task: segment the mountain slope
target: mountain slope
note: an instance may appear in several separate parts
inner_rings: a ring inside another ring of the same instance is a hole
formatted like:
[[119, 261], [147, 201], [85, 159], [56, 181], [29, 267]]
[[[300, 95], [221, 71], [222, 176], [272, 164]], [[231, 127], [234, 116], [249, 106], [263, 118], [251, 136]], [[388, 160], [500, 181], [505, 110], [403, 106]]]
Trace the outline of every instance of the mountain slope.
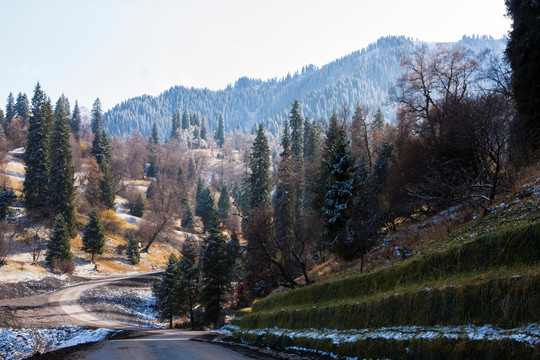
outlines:
[[[250, 129], [254, 123], [263, 122], [268, 130], [275, 133], [287, 116], [294, 99], [298, 99], [302, 105], [302, 113], [312, 119], [326, 119], [344, 104], [352, 108], [359, 102], [369, 111], [373, 112], [380, 106], [386, 118], [395, 121], [395, 107], [388, 98], [389, 89], [401, 73], [399, 61], [402, 54], [406, 54], [416, 47], [424, 44], [402, 36], [383, 37], [367, 47], [336, 60], [320, 68], [311, 65], [303, 68], [301, 72], [281, 78], [264, 81], [257, 79], [241, 78], [232, 86], [216, 91], [178, 86], [173, 87], [156, 97], [145, 95], [127, 100], [117, 105], [105, 114], [104, 121], [109, 133], [119, 135], [137, 129], [144, 134], [149, 134], [154, 122], [159, 126], [161, 139], [168, 138], [171, 127], [171, 114], [176, 109], [200, 113], [206, 118], [211, 132], [220, 114], [224, 114], [227, 130], [235, 129], [238, 125], [244, 129]], [[505, 46], [505, 39], [496, 40], [489, 37], [464, 37], [457, 43], [478, 52], [487, 48], [500, 56]]]

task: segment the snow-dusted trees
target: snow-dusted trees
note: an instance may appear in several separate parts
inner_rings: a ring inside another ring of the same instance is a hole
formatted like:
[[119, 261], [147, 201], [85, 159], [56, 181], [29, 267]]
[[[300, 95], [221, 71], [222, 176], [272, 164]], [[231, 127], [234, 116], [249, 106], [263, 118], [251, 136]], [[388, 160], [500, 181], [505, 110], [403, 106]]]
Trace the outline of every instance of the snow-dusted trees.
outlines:
[[72, 262], [72, 257], [69, 234], [64, 220], [62, 215], [58, 213], [54, 224], [53, 233], [48, 242], [47, 247], [46, 259], [47, 265], [51, 268], [55, 268], [60, 270], [69, 269], [69, 266]]
[[175, 254], [171, 254], [164, 274], [158, 281], [154, 283], [152, 289], [155, 299], [155, 307], [161, 320], [168, 320], [171, 329], [173, 326], [173, 318], [178, 315], [180, 307], [179, 298], [177, 293], [179, 273], [178, 266], [178, 259]]
[[52, 111], [48, 105], [45, 93], [43, 92], [39, 83], [37, 83], [32, 100], [32, 115], [29, 120], [29, 125], [25, 156], [25, 163], [26, 173], [23, 185], [23, 191], [26, 209], [30, 211], [45, 211], [48, 204], [49, 166], [48, 162], [50, 129], [49, 122], [51, 121]]
[[136, 265], [140, 262], [140, 258], [139, 241], [135, 234], [130, 232], [127, 236], [127, 242], [128, 242], [127, 246], [126, 255], [128, 259], [132, 265]]
[[55, 110], [55, 122], [50, 143], [49, 162], [52, 170], [48, 187], [49, 201], [49, 205], [56, 214], [62, 214], [69, 236], [76, 237], [75, 211], [74, 198], [74, 169], [73, 169], [71, 148], [69, 138], [70, 136], [68, 124], [68, 119], [69, 115], [65, 112], [66, 108], [65, 97], [62, 96], [57, 102]]
[[224, 232], [217, 211], [214, 211], [211, 216], [208, 235], [204, 240], [202, 262], [201, 303], [204, 307], [204, 316], [205, 322], [212, 324], [216, 329], [223, 322], [221, 316], [223, 305], [225, 301], [225, 295], [230, 288], [230, 284], [232, 277], [232, 267], [234, 260], [232, 256], [228, 237]]
[[222, 148], [225, 141], [225, 132], [224, 119], [223, 114], [220, 114], [214, 137], [215, 140], [217, 144], [220, 148]]
[[94, 260], [95, 254], [103, 254], [106, 240], [105, 234], [105, 230], [102, 224], [99, 214], [95, 208], [93, 208], [89, 215], [90, 218], [88, 223], [84, 229], [82, 241], [83, 245], [82, 250], [90, 253], [92, 257], [92, 263]]

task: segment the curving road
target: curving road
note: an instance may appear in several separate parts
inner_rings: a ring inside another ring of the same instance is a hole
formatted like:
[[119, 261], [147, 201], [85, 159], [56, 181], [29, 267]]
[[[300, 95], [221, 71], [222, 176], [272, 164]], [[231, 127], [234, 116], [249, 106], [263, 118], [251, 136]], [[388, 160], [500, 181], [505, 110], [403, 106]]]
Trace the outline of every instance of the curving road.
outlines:
[[63, 355], [62, 359], [86, 359], [107, 360], [111, 359], [142, 360], [162, 359], [203, 360], [217, 359], [230, 360], [261, 358], [269, 359], [272, 357], [263, 357], [251, 354], [247, 356], [225, 347], [209, 343], [189, 340], [207, 334], [207, 332], [179, 330], [175, 329], [159, 330], [137, 327], [132, 324], [113, 320], [105, 320], [97, 317], [93, 314], [86, 311], [78, 302], [84, 291], [113, 284], [116, 282], [156, 274], [155, 272], [97, 280], [63, 289], [50, 295], [49, 302], [54, 311], [69, 318], [69, 322], [84, 326], [129, 330], [135, 330], [144, 331], [144, 336], [127, 339], [103, 341], [89, 346], [82, 350]]

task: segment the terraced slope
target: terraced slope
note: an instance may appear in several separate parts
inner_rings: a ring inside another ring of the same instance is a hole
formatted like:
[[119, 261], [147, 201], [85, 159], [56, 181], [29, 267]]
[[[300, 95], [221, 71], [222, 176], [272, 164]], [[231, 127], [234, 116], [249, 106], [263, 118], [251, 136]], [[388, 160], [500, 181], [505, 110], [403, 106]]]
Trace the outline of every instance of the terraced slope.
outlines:
[[540, 358], [540, 205], [539, 200], [540, 187], [536, 184], [527, 187], [517, 195], [513, 205], [501, 204], [491, 210], [491, 214], [468, 223], [419, 256], [365, 274], [346, 276], [275, 295], [255, 302], [252, 307], [240, 312], [229, 327], [233, 334], [245, 341], [285, 348], [299, 348], [357, 358]]

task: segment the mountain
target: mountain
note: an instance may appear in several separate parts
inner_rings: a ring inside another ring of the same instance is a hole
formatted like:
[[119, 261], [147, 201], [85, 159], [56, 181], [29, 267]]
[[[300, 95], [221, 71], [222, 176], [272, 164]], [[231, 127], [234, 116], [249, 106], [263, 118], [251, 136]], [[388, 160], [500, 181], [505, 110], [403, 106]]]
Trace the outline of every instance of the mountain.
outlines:
[[[110, 109], [104, 116], [104, 122], [109, 134], [121, 135], [137, 128], [144, 135], [149, 135], [154, 121], [159, 126], [161, 139], [167, 139], [170, 133], [172, 112], [177, 109], [199, 113], [207, 120], [209, 129], [212, 132], [221, 113], [225, 116], [226, 131], [230, 131], [239, 126], [243, 129], [251, 129], [254, 124], [262, 122], [269, 131], [276, 133], [282, 125], [283, 121], [287, 117], [294, 99], [298, 99], [302, 105], [302, 114], [312, 119], [328, 119], [332, 112], [337, 111], [346, 103], [352, 110], [358, 101], [368, 112], [375, 112], [379, 106], [388, 121], [395, 121], [396, 107], [389, 98], [389, 90], [400, 74], [400, 57], [424, 43], [401, 36], [390, 36], [381, 38], [363, 49], [352, 53], [319, 68], [313, 65], [305, 66], [301, 71], [280, 79], [275, 78], [266, 81], [244, 77], [237, 80], [235, 84], [222, 90], [214, 91], [208, 89], [190, 88], [175, 86], [156, 96], [144, 95], [126, 100]], [[463, 37], [457, 44], [470, 48], [476, 52], [487, 49], [500, 56], [505, 48], [506, 40], [483, 36]]]

